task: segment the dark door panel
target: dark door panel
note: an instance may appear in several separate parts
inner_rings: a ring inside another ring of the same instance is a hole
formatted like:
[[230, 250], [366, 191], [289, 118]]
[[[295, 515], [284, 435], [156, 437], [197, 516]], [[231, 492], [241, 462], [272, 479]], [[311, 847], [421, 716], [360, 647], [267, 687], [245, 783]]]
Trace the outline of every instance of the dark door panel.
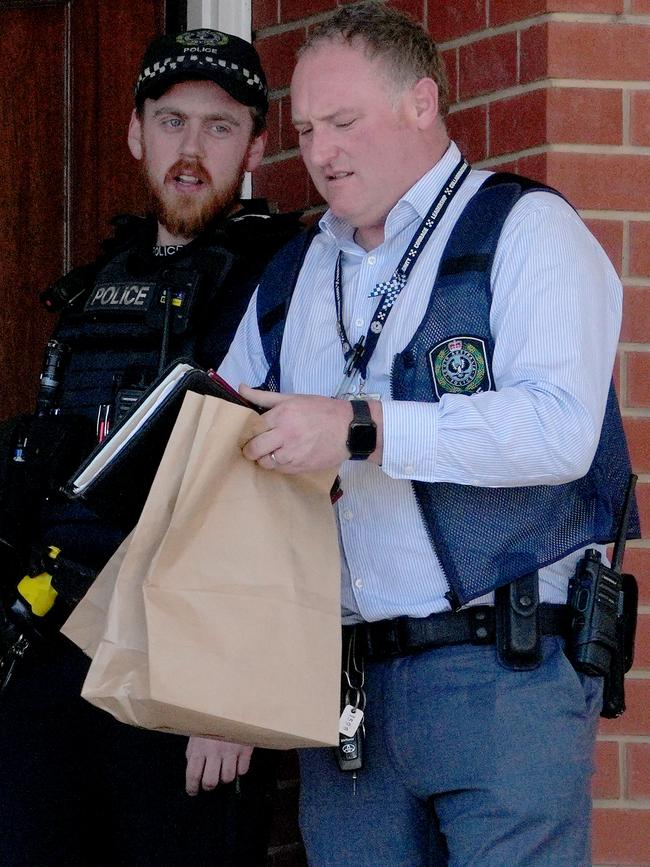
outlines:
[[179, 25], [179, 4], [153, 0], [0, 0], [0, 31], [4, 48], [0, 54], [0, 276], [0, 420], [32, 407], [44, 344], [54, 322], [39, 306], [37, 294], [63, 272], [94, 257], [100, 239], [110, 231], [109, 219], [115, 213], [142, 209], [143, 203], [137, 168], [126, 147], [126, 131], [132, 104], [132, 87], [145, 42], [164, 29], [166, 19], [175, 27]]

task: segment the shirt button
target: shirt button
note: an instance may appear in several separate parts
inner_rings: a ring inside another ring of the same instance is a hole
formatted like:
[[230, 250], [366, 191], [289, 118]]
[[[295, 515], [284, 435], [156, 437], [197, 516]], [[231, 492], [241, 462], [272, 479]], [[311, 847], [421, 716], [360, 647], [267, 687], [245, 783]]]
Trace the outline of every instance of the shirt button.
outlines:
[[349, 509], [347, 509], [343, 512], [343, 516], [345, 520], [351, 520], [353, 516], [353, 512]]
[[356, 579], [354, 583], [356, 588], [361, 589], [363, 588], [363, 580], [361, 579]]
[[374, 255], [367, 257], [367, 263], [370, 265], [374, 265], [376, 262], [376, 258]]
[[414, 472], [414, 466], [410, 464], [405, 464], [403, 470], [405, 474], [410, 475]]
[[357, 318], [355, 321], [355, 326], [358, 327], [362, 327], [364, 324], [364, 320], [361, 318]]

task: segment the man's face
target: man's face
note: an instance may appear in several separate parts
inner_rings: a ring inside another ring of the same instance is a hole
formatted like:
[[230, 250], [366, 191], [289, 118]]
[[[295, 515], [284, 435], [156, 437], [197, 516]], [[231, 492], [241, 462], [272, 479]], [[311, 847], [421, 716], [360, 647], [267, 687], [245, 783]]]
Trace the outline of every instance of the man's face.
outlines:
[[128, 139], [132, 154], [142, 162], [143, 171], [160, 227], [158, 241], [162, 243], [182, 243], [194, 237], [217, 215], [228, 212], [237, 198], [244, 172], [253, 170], [261, 161], [267, 134], [252, 138], [253, 122], [248, 108], [236, 101], [220, 87], [210, 81], [186, 81], [173, 86], [157, 100], [146, 99], [141, 116], [132, 113]]
[[409, 91], [397, 96], [382, 69], [381, 61], [367, 58], [361, 48], [328, 41], [309, 49], [299, 60], [293, 75], [291, 90], [293, 120], [299, 135], [301, 154], [315, 185], [334, 213], [358, 229], [357, 237], [365, 246], [382, 242], [385, 218], [392, 207], [423, 173], [419, 161], [414, 155], [417, 132], [409, 106]]

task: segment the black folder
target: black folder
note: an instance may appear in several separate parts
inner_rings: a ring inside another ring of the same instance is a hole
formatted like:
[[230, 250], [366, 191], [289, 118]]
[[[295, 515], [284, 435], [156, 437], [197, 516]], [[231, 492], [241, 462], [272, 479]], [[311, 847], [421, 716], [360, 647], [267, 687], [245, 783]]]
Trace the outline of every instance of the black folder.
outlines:
[[186, 360], [175, 363], [162, 374], [140, 398], [129, 413], [94, 450], [63, 487], [63, 491], [69, 498], [82, 500], [92, 511], [128, 532], [137, 522], [147, 497], [157, 469], [187, 391], [215, 396], [257, 410], [213, 371], [207, 371]]

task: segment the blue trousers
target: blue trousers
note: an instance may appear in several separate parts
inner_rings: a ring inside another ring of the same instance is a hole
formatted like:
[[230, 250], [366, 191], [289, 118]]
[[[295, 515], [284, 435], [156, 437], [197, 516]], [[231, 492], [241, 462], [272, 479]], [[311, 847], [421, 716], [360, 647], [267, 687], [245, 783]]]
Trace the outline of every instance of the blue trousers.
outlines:
[[314, 867], [414, 867], [440, 865], [459, 867], [585, 867], [590, 864], [590, 778], [593, 772], [593, 752], [602, 691], [601, 680], [578, 676], [564, 655], [560, 638], [544, 638], [544, 660], [533, 672], [515, 672], [500, 666], [492, 646], [457, 645], [366, 665], [366, 735], [364, 768], [359, 772], [354, 795], [351, 775], [340, 772], [332, 749], [301, 750], [301, 827], [310, 865]]

